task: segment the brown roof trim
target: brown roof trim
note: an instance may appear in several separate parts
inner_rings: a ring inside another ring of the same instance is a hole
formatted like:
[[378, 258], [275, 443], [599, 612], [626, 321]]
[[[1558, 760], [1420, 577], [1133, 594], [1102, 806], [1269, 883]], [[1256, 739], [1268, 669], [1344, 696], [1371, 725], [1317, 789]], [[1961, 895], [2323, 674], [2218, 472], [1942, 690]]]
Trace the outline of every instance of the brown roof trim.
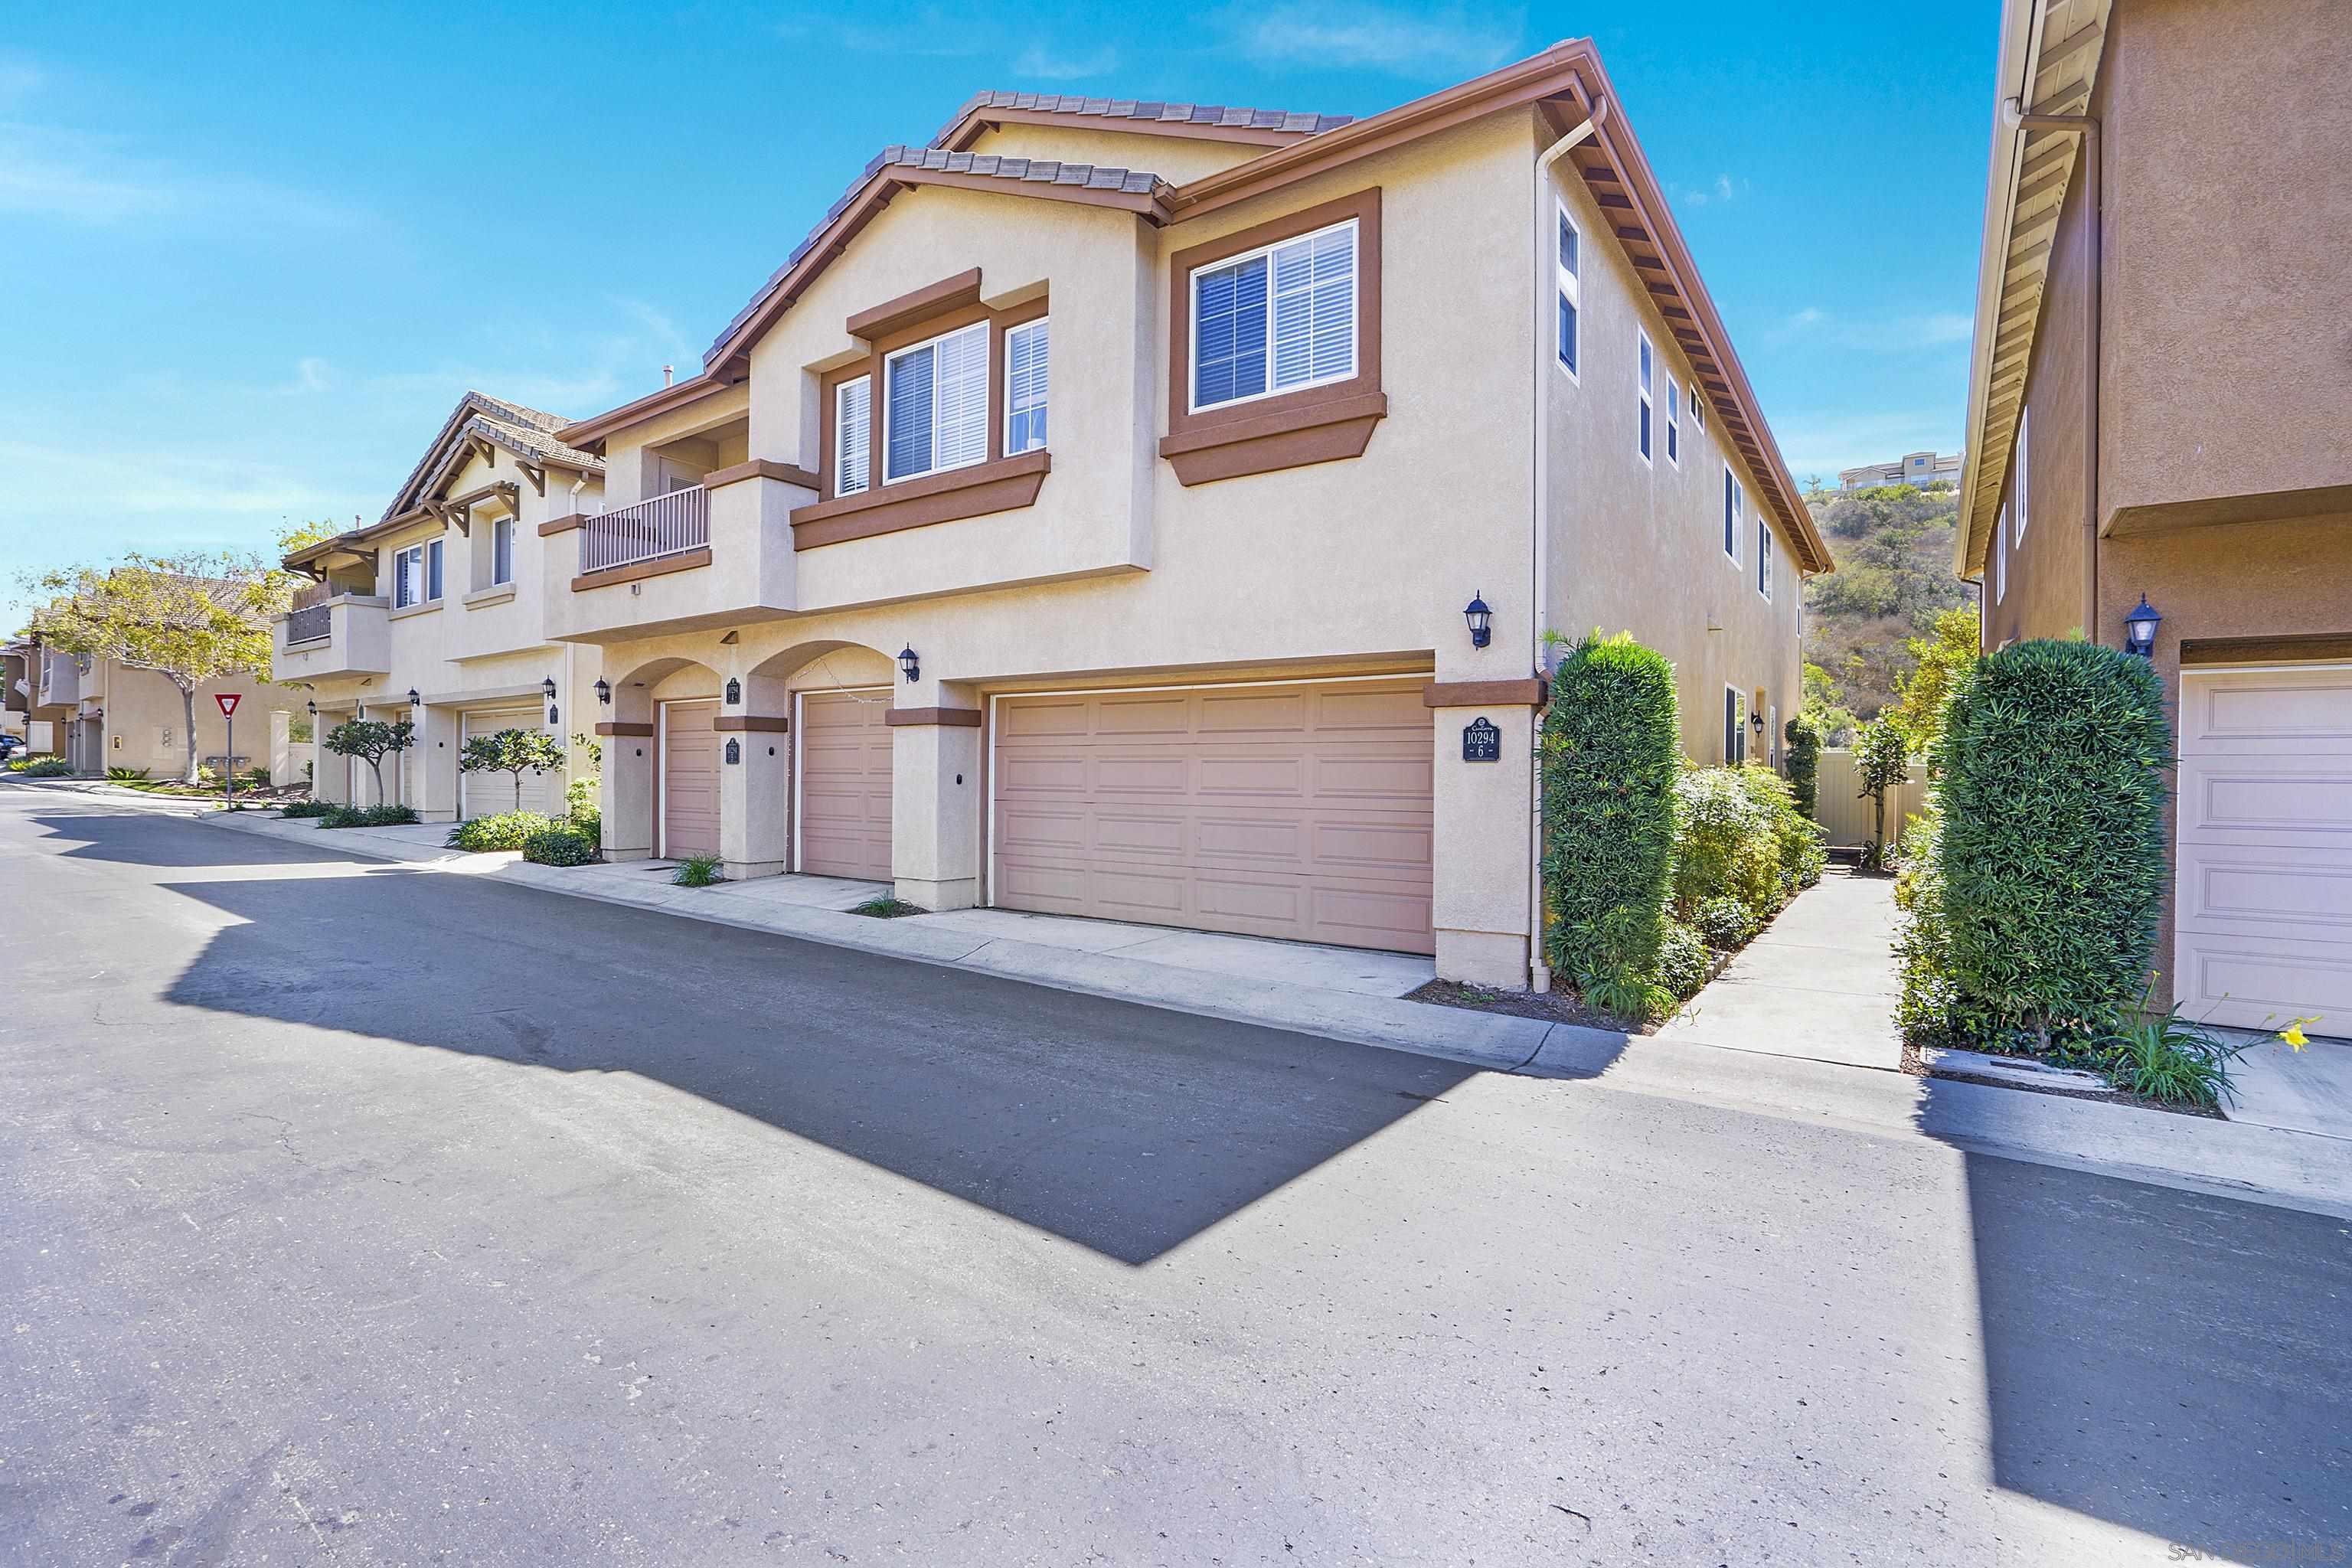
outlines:
[[976, 267], [849, 315], [845, 325], [850, 336], [867, 341], [887, 334], [900, 326], [945, 310], [979, 302], [982, 272]]
[[748, 375], [748, 368], [730, 356], [714, 362], [709, 368], [684, 380], [556, 432], [557, 438], [576, 448], [604, 441], [612, 434], [660, 415], [694, 404], [739, 384]]
[[961, 151], [989, 127], [1004, 123], [1063, 124], [1088, 121], [1111, 130], [1274, 146], [1349, 123], [1354, 116], [1171, 101], [1000, 90], [976, 92], [930, 141], [930, 147]]
[[1067, 111], [1030, 109], [985, 107], [968, 109], [936, 137], [931, 145], [952, 151], [966, 151], [985, 133], [1007, 124], [1069, 127], [1076, 121], [1087, 121], [1088, 128], [1115, 133], [1147, 134], [1267, 147], [1286, 145], [1315, 132], [1185, 121], [1165, 121], [1101, 116], [1085, 117]]
[[706, 546], [692, 551], [573, 576], [570, 581], [571, 591], [578, 593], [709, 566], [713, 559], [709, 548]]

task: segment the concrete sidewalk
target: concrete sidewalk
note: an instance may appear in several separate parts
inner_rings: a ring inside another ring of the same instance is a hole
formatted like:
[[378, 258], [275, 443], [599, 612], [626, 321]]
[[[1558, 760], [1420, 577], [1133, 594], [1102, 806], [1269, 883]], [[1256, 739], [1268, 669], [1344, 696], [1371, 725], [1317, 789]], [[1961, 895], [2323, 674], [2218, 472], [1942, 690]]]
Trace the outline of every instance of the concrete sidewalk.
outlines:
[[1892, 1071], [1902, 1069], [1902, 1041], [1893, 1016], [1900, 988], [1891, 939], [1896, 926], [1892, 879], [1833, 866], [1819, 884], [1792, 900], [1774, 921], [1657, 1032], [1660, 1038]]

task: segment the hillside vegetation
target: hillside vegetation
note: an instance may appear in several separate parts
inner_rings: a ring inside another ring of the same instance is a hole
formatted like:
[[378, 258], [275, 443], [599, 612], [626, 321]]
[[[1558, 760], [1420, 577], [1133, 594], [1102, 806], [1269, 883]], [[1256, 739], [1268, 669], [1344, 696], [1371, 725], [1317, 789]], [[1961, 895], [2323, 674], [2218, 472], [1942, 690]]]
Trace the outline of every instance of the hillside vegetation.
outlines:
[[1948, 485], [1923, 490], [1899, 485], [1849, 493], [1819, 491], [1808, 498], [1816, 521], [1828, 542], [1838, 570], [1807, 581], [1804, 659], [1825, 672], [1840, 689], [1835, 700], [1860, 720], [1875, 717], [1899, 699], [1903, 680], [1917, 664], [1909, 641], [1937, 637], [1938, 616], [1975, 600], [1975, 589], [1953, 574], [1958, 491]]

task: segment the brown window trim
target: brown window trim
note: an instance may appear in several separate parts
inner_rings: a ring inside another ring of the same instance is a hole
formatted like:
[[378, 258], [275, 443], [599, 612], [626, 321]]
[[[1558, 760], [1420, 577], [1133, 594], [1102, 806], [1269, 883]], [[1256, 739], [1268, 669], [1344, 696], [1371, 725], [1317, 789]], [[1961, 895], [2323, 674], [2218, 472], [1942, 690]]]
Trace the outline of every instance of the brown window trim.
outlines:
[[[883, 476], [887, 455], [883, 443], [886, 405], [884, 365], [887, 354], [982, 321], [991, 322], [989, 358], [990, 383], [986, 465], [1003, 460], [1005, 337], [1010, 330], [1048, 314], [1049, 297], [1044, 296], [998, 311], [956, 291], [943, 291], [935, 309], [909, 316], [902, 308], [907, 301], [969, 278], [976, 292], [977, 269], [852, 317], [853, 322], [887, 314], [893, 324], [867, 339], [867, 356], [823, 374], [820, 378], [820, 429], [817, 507], [831, 507], [842, 501], [856, 502], [941, 477], [935, 473], [884, 483]], [[862, 377], [870, 378], [867, 489], [850, 497], [836, 496], [835, 413], [838, 386]]]
[[[1168, 433], [1159, 447], [1182, 483], [1188, 485], [1361, 455], [1387, 405], [1381, 384], [1381, 189], [1375, 186], [1176, 252], [1171, 259], [1171, 326], [1168, 342]], [[1200, 411], [1191, 409], [1192, 274], [1227, 258], [1349, 219], [1357, 222], [1357, 374], [1345, 381]]]
[[571, 581], [572, 591], [578, 592], [637, 581], [655, 576], [708, 566], [712, 559], [710, 550], [706, 546], [689, 552], [573, 576]]
[[1049, 449], [1042, 449], [933, 474], [796, 509], [790, 514], [796, 551], [904, 530], [1032, 506], [1051, 467]]
[[850, 335], [868, 342], [955, 308], [977, 303], [981, 297], [982, 271], [976, 267], [848, 316], [845, 325]]

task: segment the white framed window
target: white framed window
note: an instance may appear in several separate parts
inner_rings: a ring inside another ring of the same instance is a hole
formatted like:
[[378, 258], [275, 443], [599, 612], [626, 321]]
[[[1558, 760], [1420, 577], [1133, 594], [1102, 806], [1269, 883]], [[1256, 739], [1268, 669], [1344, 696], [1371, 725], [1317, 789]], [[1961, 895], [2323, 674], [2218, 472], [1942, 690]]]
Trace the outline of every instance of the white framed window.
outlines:
[[395, 609], [439, 600], [442, 595], [443, 542], [437, 539], [406, 547], [395, 553], [394, 563], [394, 595]]
[[1723, 509], [1721, 540], [1723, 552], [1736, 564], [1739, 559], [1739, 532], [1744, 506], [1744, 492], [1729, 466], [1726, 465], [1724, 470]]
[[1654, 352], [1652, 342], [1646, 332], [1637, 329], [1638, 343], [1637, 384], [1637, 451], [1645, 464], [1652, 462]]
[[1745, 761], [1746, 737], [1744, 700], [1738, 689], [1727, 685], [1724, 693], [1723, 729], [1723, 759], [1726, 763], [1736, 765]]
[[861, 376], [837, 384], [835, 396], [834, 494], [837, 497], [865, 492], [870, 484], [871, 407], [871, 376]]
[[975, 464], [985, 460], [989, 414], [989, 325], [984, 321], [898, 351], [885, 358], [885, 482], [894, 481]]
[[1756, 585], [1760, 595], [1769, 602], [1773, 596], [1775, 538], [1760, 512], [1756, 521]]
[[1997, 523], [1995, 574], [1995, 600], [1998, 605], [2005, 600], [2010, 534], [2010, 508], [2004, 507]]
[[1665, 451], [1670, 463], [1679, 468], [1679, 433], [1681, 392], [1680, 384], [1670, 374], [1666, 378], [1666, 405]]
[[1689, 390], [1688, 405], [1692, 423], [1696, 430], [1703, 432], [1706, 428], [1706, 405], [1695, 385]]
[[1046, 447], [1048, 439], [1048, 399], [1050, 373], [1050, 342], [1048, 321], [1043, 318], [1009, 330], [1005, 339], [1006, 384], [1005, 394], [1006, 425], [1003, 452], [1008, 457]]
[[1199, 268], [1192, 274], [1192, 410], [1198, 411], [1349, 379], [1357, 374], [1357, 220], [1352, 219]]
[[1563, 203], [1557, 206], [1556, 255], [1556, 355], [1558, 363], [1572, 381], [1577, 378], [1580, 354], [1580, 235]]
[[2014, 542], [2021, 545], [2030, 520], [2030, 406], [2021, 408], [2015, 449], [2014, 507]]
[[516, 519], [510, 515], [496, 519], [491, 525], [491, 585], [510, 584], [514, 580], [514, 545]]

